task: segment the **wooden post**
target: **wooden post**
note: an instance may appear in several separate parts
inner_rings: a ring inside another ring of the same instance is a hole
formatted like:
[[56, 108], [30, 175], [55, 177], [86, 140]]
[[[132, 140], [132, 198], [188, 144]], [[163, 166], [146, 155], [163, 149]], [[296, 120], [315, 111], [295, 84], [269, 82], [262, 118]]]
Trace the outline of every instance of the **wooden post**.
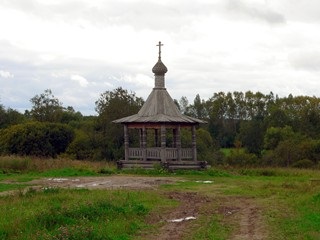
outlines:
[[144, 161], [148, 160], [147, 159], [147, 154], [146, 150], [147, 152], [146, 145], [146, 130], [145, 126], [143, 126], [142, 131], [142, 156]]
[[178, 127], [176, 130], [176, 140], [177, 156], [177, 160], [180, 161], [181, 161], [181, 128], [179, 124]]
[[166, 160], [166, 130], [165, 125], [161, 125], [161, 162], [165, 162]]
[[197, 156], [196, 141], [196, 127], [194, 124], [192, 127], [192, 155], [193, 161], [197, 161]]
[[143, 146], [143, 130], [142, 129], [143, 128], [139, 129], [139, 145], [141, 149]]
[[129, 160], [129, 140], [128, 131], [128, 127], [125, 123], [124, 128], [124, 139], [125, 155], [125, 159], [126, 161]]
[[172, 147], [175, 148], [176, 148], [177, 144], [177, 135], [176, 137], [177, 132], [176, 128], [173, 128], [172, 130], [173, 138], [173, 142]]
[[154, 129], [154, 146], [157, 147], [158, 147], [158, 129]]

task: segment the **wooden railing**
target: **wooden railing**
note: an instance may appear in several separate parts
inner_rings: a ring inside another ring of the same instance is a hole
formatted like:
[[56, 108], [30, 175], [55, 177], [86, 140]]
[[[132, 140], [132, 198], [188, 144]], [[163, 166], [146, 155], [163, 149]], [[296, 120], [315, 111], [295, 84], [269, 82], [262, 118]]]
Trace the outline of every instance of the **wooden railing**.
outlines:
[[192, 159], [193, 157], [193, 152], [192, 148], [182, 148], [181, 151], [181, 159]]
[[[161, 160], [161, 148], [148, 148], [144, 149], [140, 148], [129, 148], [128, 154], [129, 154], [128, 158], [131, 159], [139, 159], [143, 160], [144, 156], [144, 150], [145, 152], [146, 159], [159, 160]], [[166, 159], [171, 160], [177, 160], [178, 158], [178, 149], [176, 148], [166, 148], [165, 151]], [[193, 154], [192, 148], [181, 148], [181, 160], [192, 159], [193, 157], [192, 152]]]
[[161, 148], [148, 148], [146, 150], [147, 152], [146, 157], [147, 155], [147, 159], [161, 159]]
[[140, 148], [129, 148], [129, 158], [142, 158], [143, 156], [143, 150]]
[[166, 159], [174, 160], [177, 159], [177, 148], [166, 148]]

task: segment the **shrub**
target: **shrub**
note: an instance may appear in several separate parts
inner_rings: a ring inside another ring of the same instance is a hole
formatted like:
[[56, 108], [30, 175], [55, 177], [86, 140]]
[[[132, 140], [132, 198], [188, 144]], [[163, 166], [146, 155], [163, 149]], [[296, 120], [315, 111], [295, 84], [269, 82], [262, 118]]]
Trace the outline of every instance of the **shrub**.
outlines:
[[80, 160], [88, 159], [92, 159], [94, 154], [94, 142], [90, 138], [85, 132], [81, 130], [77, 130], [75, 136], [74, 140], [72, 141], [68, 147], [66, 152], [73, 158]]
[[30, 161], [30, 159], [26, 158], [16, 157], [10, 156], [0, 157], [0, 170], [1, 168], [3, 172], [12, 172], [10, 171], [18, 172], [26, 170], [28, 168]]
[[292, 166], [296, 168], [311, 168], [315, 165], [314, 164], [311, 160], [307, 159], [304, 159], [300, 160], [294, 163]]
[[2, 146], [0, 150], [2, 154], [9, 154], [25, 155], [42, 156], [49, 157], [47, 156], [55, 157], [59, 154], [64, 152], [69, 144], [73, 138], [73, 130], [69, 127], [67, 125], [55, 123], [51, 123], [29, 122], [29, 123], [14, 125], [3, 130], [2, 131], [0, 137], [0, 146]]
[[257, 164], [258, 157], [254, 154], [252, 153], [248, 153], [237, 149], [231, 151], [229, 156], [227, 158], [227, 163], [231, 165], [240, 166], [253, 166]]

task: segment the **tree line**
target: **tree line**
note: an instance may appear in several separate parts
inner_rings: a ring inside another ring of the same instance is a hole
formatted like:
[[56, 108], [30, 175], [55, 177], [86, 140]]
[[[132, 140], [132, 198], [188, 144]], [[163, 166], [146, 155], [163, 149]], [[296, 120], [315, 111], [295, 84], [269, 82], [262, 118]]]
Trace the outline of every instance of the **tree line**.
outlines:
[[[190, 104], [186, 97], [182, 97], [178, 100], [174, 100], [181, 113], [207, 121], [207, 125], [202, 123], [197, 131], [198, 153], [200, 160], [205, 160], [213, 164], [252, 165], [283, 166], [294, 166], [301, 167], [318, 166], [320, 157], [320, 98], [307, 96], [294, 96], [280, 97], [272, 93], [266, 94], [259, 92], [236, 92], [215, 92], [209, 99], [203, 100], [198, 94]], [[32, 109], [22, 114], [13, 109], [0, 105], [0, 154], [12, 154], [46, 156], [54, 157], [60, 155], [77, 159], [108, 160], [115, 160], [123, 158], [123, 130], [121, 125], [111, 123], [116, 119], [137, 113], [145, 101], [132, 92], [120, 87], [110, 91], [106, 91], [100, 95], [95, 103], [97, 116], [83, 116], [80, 112], [76, 112], [71, 106], [66, 107], [55, 97], [50, 89], [30, 99]], [[222, 154], [219, 148], [232, 149], [226, 156]], [[183, 133], [183, 138], [188, 138], [188, 133]], [[134, 136], [130, 141], [135, 142]]]

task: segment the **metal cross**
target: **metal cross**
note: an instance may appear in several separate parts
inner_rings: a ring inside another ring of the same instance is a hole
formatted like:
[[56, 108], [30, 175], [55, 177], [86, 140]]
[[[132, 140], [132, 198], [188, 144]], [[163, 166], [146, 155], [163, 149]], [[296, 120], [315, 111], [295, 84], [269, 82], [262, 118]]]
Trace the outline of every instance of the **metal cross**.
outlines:
[[163, 46], [163, 43], [162, 45], [160, 40], [158, 45], [155, 46], [159, 46], [159, 59], [161, 59], [161, 46]]

